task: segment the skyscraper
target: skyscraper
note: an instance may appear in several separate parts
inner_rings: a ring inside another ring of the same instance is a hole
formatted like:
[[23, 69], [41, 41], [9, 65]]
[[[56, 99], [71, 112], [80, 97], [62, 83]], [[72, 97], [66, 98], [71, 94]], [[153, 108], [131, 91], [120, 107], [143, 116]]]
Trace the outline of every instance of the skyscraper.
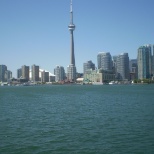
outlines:
[[22, 68], [22, 78], [27, 80], [28, 82], [29, 80], [29, 66], [23, 65]]
[[55, 81], [57, 82], [65, 80], [65, 72], [64, 67], [60, 66], [58, 66], [54, 69]]
[[117, 65], [116, 63], [117, 69], [118, 79], [123, 80], [129, 80], [129, 60], [128, 53], [123, 53], [118, 56], [117, 57], [117, 63], [116, 61]]
[[112, 57], [112, 61], [113, 65], [112, 63], [113, 71], [114, 74], [115, 72], [115, 77], [116, 79], [117, 71], [117, 57], [119, 56], [114, 56]]
[[71, 40], [70, 44], [71, 48], [71, 51], [70, 64], [67, 68], [67, 79], [72, 82], [74, 82], [76, 79], [76, 69], [75, 62], [74, 47], [74, 41], [73, 32], [75, 29], [75, 25], [73, 23], [73, 13], [72, 4], [72, 0], [71, 0], [70, 5], [70, 23], [68, 27], [70, 32]]
[[87, 61], [87, 62], [83, 64], [83, 73], [85, 74], [87, 70], [91, 69], [94, 70], [95, 70], [95, 64], [90, 60], [91, 61]]
[[151, 49], [151, 45], [144, 45], [146, 46], [142, 46], [138, 48], [138, 53], [137, 57], [138, 65], [138, 79], [144, 79], [144, 78], [146, 79], [151, 78], [152, 72], [152, 60]]
[[49, 72], [45, 72], [45, 70], [41, 72], [41, 82], [49, 82]]
[[0, 82], [6, 82], [5, 73], [7, 70], [7, 66], [5, 65], [0, 65]]
[[31, 68], [32, 70], [32, 81], [37, 82], [35, 81], [39, 81], [39, 66], [34, 65], [33, 64]]
[[20, 68], [18, 69], [17, 70], [17, 78], [21, 78], [22, 76], [22, 69]]
[[5, 78], [8, 83], [12, 77], [12, 72], [10, 70], [6, 70], [8, 71], [5, 71]]
[[109, 52], [101, 52], [97, 55], [98, 69], [102, 68], [104, 70], [112, 70], [112, 60], [111, 56]]
[[129, 64], [130, 76], [130, 80], [133, 80], [139, 78], [137, 77], [138, 75], [138, 71], [137, 73], [138, 69], [137, 64], [137, 59], [130, 59]]

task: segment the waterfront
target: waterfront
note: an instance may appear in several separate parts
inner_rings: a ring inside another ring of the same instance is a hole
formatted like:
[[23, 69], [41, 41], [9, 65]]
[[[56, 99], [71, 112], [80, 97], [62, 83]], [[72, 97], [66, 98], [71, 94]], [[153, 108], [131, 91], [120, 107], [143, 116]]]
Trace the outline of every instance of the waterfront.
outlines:
[[154, 153], [154, 100], [154, 85], [115, 85], [111, 86], [107, 85], [99, 86], [84, 85], [86, 86], [76, 85], [52, 85], [48, 86], [31, 86], [25, 87], [20, 86], [0, 87], [0, 153], [3, 154], [52, 154], [106, 154], [150, 154]]

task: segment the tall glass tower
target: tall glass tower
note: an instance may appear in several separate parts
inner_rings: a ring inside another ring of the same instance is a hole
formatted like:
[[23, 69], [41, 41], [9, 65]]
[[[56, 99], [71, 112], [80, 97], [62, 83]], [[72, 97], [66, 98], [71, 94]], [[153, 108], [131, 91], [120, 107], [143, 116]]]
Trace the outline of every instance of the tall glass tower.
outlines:
[[140, 79], [144, 79], [144, 78], [146, 79], [151, 78], [152, 72], [152, 60], [151, 49], [151, 45], [145, 45], [138, 48], [138, 55], [137, 59], [138, 63], [138, 78]]
[[123, 53], [117, 56], [117, 63], [116, 61], [117, 65], [116, 63], [117, 69], [118, 79], [123, 80], [129, 80], [129, 58], [128, 53]]
[[74, 41], [73, 32], [75, 29], [75, 25], [73, 23], [73, 13], [72, 4], [72, 0], [71, 0], [70, 5], [70, 23], [68, 27], [69, 31], [70, 31], [71, 41], [70, 43], [71, 51], [70, 64], [67, 68], [67, 77], [68, 81], [74, 82], [76, 79], [76, 69], [75, 62], [74, 47]]
[[5, 65], [0, 65], [0, 82], [5, 82], [6, 81], [5, 77], [5, 73], [7, 70], [7, 66]]
[[99, 54], [98, 52], [97, 59], [98, 65], [98, 69], [102, 68], [104, 70], [112, 70], [112, 60], [111, 56], [109, 52], [100, 52]]

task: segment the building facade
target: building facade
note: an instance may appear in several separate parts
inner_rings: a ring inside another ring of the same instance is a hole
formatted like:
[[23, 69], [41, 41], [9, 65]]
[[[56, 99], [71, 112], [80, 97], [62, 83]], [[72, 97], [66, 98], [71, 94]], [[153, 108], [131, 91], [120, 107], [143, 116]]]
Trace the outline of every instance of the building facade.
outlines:
[[70, 64], [67, 68], [67, 80], [71, 82], [75, 82], [76, 80], [76, 67], [72, 64]]
[[17, 78], [21, 78], [22, 76], [22, 69], [20, 68], [18, 69], [17, 70]]
[[30, 79], [34, 82], [38, 82], [39, 80], [39, 66], [33, 65], [32, 64], [31, 71], [32, 75], [31, 73], [32, 77], [32, 79]]
[[109, 52], [100, 52], [99, 54], [98, 52], [97, 59], [98, 65], [98, 69], [102, 68], [104, 70], [112, 70], [112, 60], [111, 56]]
[[65, 72], [64, 67], [60, 66], [56, 66], [56, 68], [54, 69], [55, 81], [57, 82], [66, 80], [65, 79]]
[[0, 82], [6, 82], [5, 73], [7, 70], [7, 66], [5, 65], [0, 65]]
[[93, 70], [91, 69], [87, 71], [84, 75], [84, 82], [99, 83], [107, 83], [111, 81], [114, 81], [115, 79], [115, 73], [114, 75], [113, 71], [109, 71], [101, 69], [97, 70]]
[[129, 66], [130, 76], [130, 80], [133, 80], [138, 78], [138, 72], [137, 59], [131, 59], [129, 62]]
[[138, 53], [137, 57], [138, 65], [138, 79], [147, 79], [151, 78], [152, 74], [152, 58], [151, 49], [151, 45], [144, 45], [146, 46], [142, 46], [138, 48]]
[[118, 54], [116, 62], [117, 72], [116, 76], [118, 80], [129, 80], [130, 79], [129, 72], [129, 58], [128, 53], [123, 53], [119, 55]]
[[8, 83], [12, 77], [12, 72], [10, 70], [6, 70], [8, 71], [5, 71], [5, 78]]
[[23, 65], [21, 69], [22, 69], [22, 78], [28, 81], [29, 81], [29, 66]]
[[41, 82], [45, 82], [43, 83], [48, 82], [49, 82], [49, 72], [42, 71], [41, 74]]
[[90, 60], [91, 61], [87, 61], [87, 62], [83, 64], [83, 73], [85, 74], [87, 70], [91, 69], [94, 70], [95, 70], [95, 64]]

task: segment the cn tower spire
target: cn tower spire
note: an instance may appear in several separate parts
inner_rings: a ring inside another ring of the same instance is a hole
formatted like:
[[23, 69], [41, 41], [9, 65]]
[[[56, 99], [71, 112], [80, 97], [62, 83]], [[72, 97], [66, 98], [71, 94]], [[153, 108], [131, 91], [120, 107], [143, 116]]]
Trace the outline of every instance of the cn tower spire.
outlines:
[[71, 20], [70, 18], [70, 23], [73, 24], [73, 11], [72, 4], [72, 0], [71, 0], [70, 5], [70, 16]]
[[68, 28], [70, 32], [70, 56], [71, 54], [70, 59], [70, 64], [67, 68], [67, 80], [71, 82], [75, 82], [76, 80], [76, 69], [75, 62], [74, 47], [74, 41], [73, 32], [75, 29], [75, 25], [73, 23], [73, 13], [72, 4], [72, 0], [70, 0], [70, 23], [68, 27]]
[[75, 67], [75, 62], [74, 49], [74, 43], [73, 32], [75, 29], [75, 25], [73, 23], [73, 11], [72, 4], [72, 0], [70, 0], [70, 23], [68, 27], [70, 32], [71, 38], [71, 65], [72, 63]]

